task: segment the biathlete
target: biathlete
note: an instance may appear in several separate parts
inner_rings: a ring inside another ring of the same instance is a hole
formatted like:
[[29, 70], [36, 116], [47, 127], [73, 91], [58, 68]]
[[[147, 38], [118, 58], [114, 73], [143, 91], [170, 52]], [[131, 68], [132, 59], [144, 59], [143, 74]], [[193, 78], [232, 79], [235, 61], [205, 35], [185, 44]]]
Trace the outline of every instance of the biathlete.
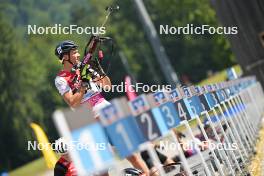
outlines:
[[[73, 41], [67, 40], [58, 44], [55, 49], [55, 54], [61, 62], [63, 66], [62, 70], [58, 73], [55, 79], [55, 85], [61, 95], [66, 103], [72, 108], [76, 108], [81, 105], [87, 105], [88, 109], [92, 110], [96, 119], [99, 119], [99, 110], [104, 107], [110, 104], [101, 94], [98, 87], [111, 87], [111, 81], [109, 77], [104, 73], [104, 71], [100, 65], [100, 63], [95, 61], [95, 63], [89, 67], [87, 66], [83, 69], [81, 74], [79, 70], [72, 72], [72, 68], [80, 62], [80, 55], [78, 51], [78, 46]], [[135, 154], [127, 158], [134, 167], [139, 169], [143, 171], [147, 175], [149, 175], [149, 170], [139, 154]]]

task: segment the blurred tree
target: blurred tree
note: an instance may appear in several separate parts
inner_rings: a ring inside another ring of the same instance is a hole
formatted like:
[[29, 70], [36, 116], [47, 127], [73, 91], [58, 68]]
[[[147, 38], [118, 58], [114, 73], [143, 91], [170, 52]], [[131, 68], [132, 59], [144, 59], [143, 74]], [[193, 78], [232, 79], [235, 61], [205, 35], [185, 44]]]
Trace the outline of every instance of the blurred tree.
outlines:
[[36, 156], [36, 152], [32, 151], [27, 151], [27, 140], [32, 140], [31, 132], [26, 128], [31, 117], [36, 117], [43, 118], [43, 113], [36, 94], [37, 87], [41, 81], [38, 75], [42, 74], [37, 64], [32, 57], [27, 54], [20, 52], [16, 48], [24, 47], [15, 42], [15, 34], [9, 24], [3, 21], [3, 16], [0, 14], [0, 26], [6, 26], [0, 28], [0, 36], [1, 40], [0, 47], [0, 81], [1, 85], [0, 109], [1, 113], [0, 122], [0, 134], [2, 142], [0, 144], [0, 156], [2, 159], [0, 169], [7, 169], [18, 166], [20, 164], [26, 162]]
[[[188, 76], [193, 83], [196, 83], [205, 78], [208, 70], [219, 71], [236, 63], [228, 42], [223, 35], [216, 34], [212, 35], [207, 33], [203, 35], [190, 34], [190, 35], [183, 34], [177, 35], [160, 35], [160, 37], [175, 69], [180, 75]], [[177, 1], [165, 0], [161, 1], [157, 0], [144, 0], [145, 4], [158, 31], [161, 25], [176, 26], [174, 27], [180, 26], [184, 27], [188, 24], [192, 24], [195, 26], [208, 25], [217, 27], [219, 24], [217, 20], [215, 12], [210, 5], [209, 0], [201, 0], [197, 1], [191, 0]]]

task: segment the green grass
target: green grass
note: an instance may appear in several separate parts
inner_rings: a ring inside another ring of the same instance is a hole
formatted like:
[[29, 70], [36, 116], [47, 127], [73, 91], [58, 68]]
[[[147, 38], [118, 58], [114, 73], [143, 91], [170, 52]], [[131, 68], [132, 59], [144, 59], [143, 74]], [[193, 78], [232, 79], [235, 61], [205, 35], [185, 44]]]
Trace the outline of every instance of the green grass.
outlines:
[[44, 157], [40, 158], [28, 163], [27, 164], [20, 167], [9, 173], [10, 176], [35, 176], [48, 170], [46, 166], [44, 158], [42, 158]]
[[[213, 83], [221, 82], [226, 80], [227, 76], [226, 70], [224, 70], [220, 72], [200, 82], [198, 85], [205, 85]], [[241, 67], [239, 65], [235, 65], [234, 68], [236, 72], [236, 73], [241, 74], [242, 72]]]

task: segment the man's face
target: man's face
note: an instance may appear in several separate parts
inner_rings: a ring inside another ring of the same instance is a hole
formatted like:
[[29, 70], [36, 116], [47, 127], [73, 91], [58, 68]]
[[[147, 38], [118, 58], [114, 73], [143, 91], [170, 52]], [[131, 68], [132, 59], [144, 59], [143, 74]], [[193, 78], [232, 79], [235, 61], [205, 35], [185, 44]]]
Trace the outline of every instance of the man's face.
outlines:
[[[70, 58], [70, 60], [73, 64], [77, 64], [79, 62], [80, 56], [80, 55], [77, 49], [73, 49], [75, 50], [71, 50], [69, 54]], [[65, 56], [68, 57], [68, 55]]]

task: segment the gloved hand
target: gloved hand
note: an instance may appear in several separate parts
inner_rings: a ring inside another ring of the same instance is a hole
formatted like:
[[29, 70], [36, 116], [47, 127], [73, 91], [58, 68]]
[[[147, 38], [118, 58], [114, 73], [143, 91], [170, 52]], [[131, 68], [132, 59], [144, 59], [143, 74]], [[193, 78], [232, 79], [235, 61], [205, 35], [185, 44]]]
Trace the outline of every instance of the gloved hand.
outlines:
[[91, 67], [92, 66], [88, 64], [87, 63], [81, 71], [81, 78], [83, 82], [88, 82], [92, 79], [94, 79], [101, 76], [100, 75], [100, 74]]
[[89, 65], [85, 65], [83, 69], [82, 68], [80, 73], [82, 82], [89, 82], [89, 81], [91, 78], [91, 73], [89, 73], [88, 66]]
[[86, 88], [86, 90], [90, 89], [91, 88], [90, 83], [90, 81], [92, 78], [91, 74], [88, 69], [88, 65], [84, 65], [86, 66], [81, 70], [80, 71], [81, 81], [82, 79], [81, 86], [85, 88]]
[[93, 69], [101, 76], [105, 76], [106, 75], [102, 67], [101, 68], [101, 64], [99, 62], [98, 58], [96, 58], [92, 60], [88, 63], [90, 64], [92, 69]]

